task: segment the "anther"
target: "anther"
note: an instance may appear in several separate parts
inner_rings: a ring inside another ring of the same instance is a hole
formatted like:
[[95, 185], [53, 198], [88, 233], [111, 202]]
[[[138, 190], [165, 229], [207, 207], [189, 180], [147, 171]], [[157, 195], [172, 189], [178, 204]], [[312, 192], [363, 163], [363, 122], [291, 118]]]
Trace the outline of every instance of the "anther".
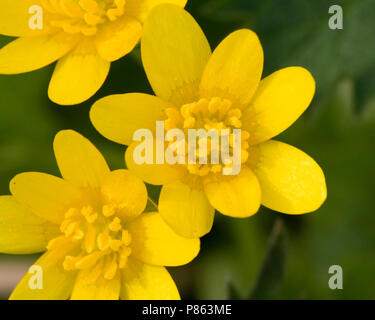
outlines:
[[115, 214], [115, 206], [113, 205], [104, 205], [102, 208], [102, 212], [105, 217], [109, 217]]
[[67, 219], [72, 217], [78, 214], [78, 210], [75, 208], [71, 208], [65, 213], [64, 217]]
[[117, 217], [115, 217], [112, 222], [108, 226], [110, 230], [115, 232], [121, 230], [122, 228], [121, 224], [121, 220]]
[[86, 216], [85, 217], [85, 218], [89, 224], [90, 224], [94, 223], [97, 219], [98, 218], [98, 214], [97, 213], [93, 213], [93, 214]]
[[91, 215], [93, 212], [93, 208], [90, 206], [84, 206], [81, 210], [81, 214], [85, 217]]

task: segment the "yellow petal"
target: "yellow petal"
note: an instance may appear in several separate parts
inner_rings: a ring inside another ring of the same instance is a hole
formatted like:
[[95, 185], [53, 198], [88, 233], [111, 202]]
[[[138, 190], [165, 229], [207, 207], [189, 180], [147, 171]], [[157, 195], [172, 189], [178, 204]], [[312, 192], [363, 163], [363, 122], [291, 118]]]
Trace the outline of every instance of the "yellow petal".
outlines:
[[156, 185], [160, 185], [173, 182], [179, 179], [179, 172], [176, 166], [170, 165], [166, 162], [163, 164], [156, 164], [156, 139], [153, 142], [154, 149], [153, 156], [153, 164], [137, 164], [134, 160], [134, 151], [137, 146], [143, 142], [135, 142], [130, 145], [127, 149], [125, 155], [125, 160], [128, 168], [131, 172], [144, 181], [150, 184]]
[[61, 179], [48, 174], [33, 172], [27, 172], [15, 176], [10, 183], [10, 190], [16, 200], [32, 209], [34, 213], [43, 218], [54, 223], [60, 223], [62, 220], [66, 211], [77, 203], [81, 195], [79, 190], [69, 183]]
[[37, 30], [30, 28], [29, 23], [30, 19], [32, 19], [36, 12], [32, 11], [34, 14], [29, 14], [29, 9], [36, 5], [41, 6], [41, 0], [1, 0], [0, 3], [2, 9], [0, 11], [0, 34], [19, 37], [20, 36], [33, 36], [42, 34], [48, 32], [49, 30], [48, 26], [45, 23], [42, 30], [37, 29]]
[[196, 238], [201, 237], [208, 233], [212, 228], [214, 216], [214, 209], [210, 204], [203, 191], [194, 189], [184, 183], [178, 182], [177, 183], [165, 185], [162, 189], [159, 200], [159, 208], [160, 214], [163, 218], [170, 226], [174, 231], [182, 236], [189, 238]]
[[49, 241], [58, 234], [58, 227], [37, 216], [29, 209], [15, 200], [13, 196], [0, 196], [0, 252], [12, 254], [30, 254], [44, 251]]
[[118, 275], [111, 280], [107, 280], [100, 276], [94, 283], [90, 282], [92, 268], [80, 270], [76, 279], [72, 293], [71, 300], [118, 300], [120, 293], [120, 278]]
[[296, 121], [309, 105], [314, 95], [315, 89], [315, 82], [311, 74], [306, 69], [299, 67], [290, 67], [278, 71], [274, 73], [262, 80], [250, 105], [244, 112], [242, 119], [244, 129], [250, 133], [249, 144], [255, 144], [263, 142], [272, 138], [285, 130]]
[[243, 108], [249, 104], [256, 90], [261, 78], [263, 67], [263, 50], [257, 35], [253, 32], [247, 29], [242, 29], [232, 33], [220, 43], [213, 53], [204, 71], [200, 88], [202, 97], [220, 97], [229, 99], [237, 105]]
[[147, 265], [135, 259], [129, 259], [126, 266], [122, 272], [122, 277], [121, 281], [122, 283], [120, 297], [123, 300], [179, 300], [180, 298], [178, 290], [172, 278], [165, 267]]
[[320, 167], [313, 159], [303, 152], [296, 148], [281, 142], [271, 140], [253, 147], [249, 152], [250, 156], [248, 163], [251, 168], [257, 176], [261, 185], [262, 195], [262, 204], [267, 207], [273, 210], [289, 214], [301, 214], [311, 212], [317, 210], [326, 199], [327, 192], [324, 174]]
[[146, 186], [142, 181], [127, 170], [116, 170], [109, 174], [103, 183], [101, 190], [105, 201], [108, 203], [116, 205], [120, 210], [116, 212], [123, 221], [125, 221], [135, 217], [142, 213], [146, 207], [148, 198]]
[[42, 68], [54, 62], [67, 54], [76, 44], [77, 38], [61, 34], [53, 36], [42, 35], [35, 37], [31, 37], [19, 38], [9, 43], [0, 50], [0, 74], [15, 74], [27, 72]]
[[261, 201], [261, 191], [257, 177], [254, 174], [250, 169], [245, 166], [243, 166], [240, 173], [235, 176], [227, 176], [225, 177], [221, 176], [217, 178], [206, 178], [204, 182], [204, 189], [209, 201], [213, 207], [225, 215], [241, 218], [248, 217], [256, 213], [259, 209]]
[[199, 92], [198, 88], [202, 73], [211, 53], [211, 49], [205, 36], [197, 23], [190, 14], [179, 7], [175, 5], [161, 5], [152, 11], [145, 23], [141, 42], [142, 60], [147, 76], [154, 91], [158, 96], [177, 105], [196, 100]]
[[144, 22], [147, 17], [152, 9], [157, 6], [163, 4], [174, 4], [183, 8], [186, 4], [188, 0], [127, 0], [126, 5], [126, 9], [129, 15], [135, 16], [139, 20], [143, 22]]
[[59, 250], [48, 251], [41, 256], [35, 263], [33, 266], [40, 270], [38, 267], [40, 267], [42, 271], [42, 289], [33, 288], [30, 284], [34, 284], [37, 277], [36, 271], [30, 270], [32, 273], [27, 272], [12, 293], [9, 299], [14, 300], [65, 300], [69, 298], [71, 294], [75, 278], [76, 273], [71, 271], [66, 271], [63, 267], [63, 262], [67, 254], [74, 250], [74, 244], [70, 244]]
[[154, 133], [156, 126], [156, 121], [165, 119], [165, 115], [164, 110], [170, 106], [168, 103], [157, 97], [145, 94], [137, 93], [131, 93], [127, 94], [122, 94], [107, 96], [97, 101], [93, 106], [90, 112], [90, 117], [93, 124], [98, 131], [109, 140], [126, 145], [130, 145], [133, 141], [133, 135], [136, 130], [141, 129], [147, 129]]
[[79, 44], [74, 50], [58, 62], [49, 85], [48, 94], [50, 99], [54, 102], [61, 105], [72, 105], [82, 103], [94, 95], [100, 88], [104, 82], [108, 74], [110, 67], [110, 63], [99, 56], [93, 43], [86, 41]]
[[142, 25], [134, 18], [130, 16], [123, 16], [123, 17], [112, 22], [110, 22], [102, 26], [99, 31], [96, 38], [96, 47], [100, 56], [105, 60], [110, 61], [114, 61], [119, 59], [133, 50], [140, 38], [142, 31]]
[[188, 239], [181, 237], [174, 233], [172, 229], [166, 224], [158, 213], [154, 212], [152, 213], [144, 213], [126, 226], [132, 237], [132, 255], [143, 262], [154, 265], [163, 266], [177, 266], [186, 264], [196, 257], [200, 249], [200, 239]]
[[54, 142], [54, 150], [56, 159], [61, 173], [64, 179], [79, 187], [84, 187], [99, 188], [102, 184], [105, 178], [110, 172], [110, 170], [103, 156], [90, 141], [78, 133], [72, 130], [62, 130], [56, 136]]

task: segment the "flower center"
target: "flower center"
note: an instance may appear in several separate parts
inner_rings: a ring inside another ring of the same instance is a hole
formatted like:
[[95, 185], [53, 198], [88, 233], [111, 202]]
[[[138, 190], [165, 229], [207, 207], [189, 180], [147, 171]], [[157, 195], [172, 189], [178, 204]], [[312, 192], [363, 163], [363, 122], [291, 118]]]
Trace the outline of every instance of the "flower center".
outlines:
[[96, 212], [92, 206], [86, 206], [79, 208], [70, 208], [65, 214], [65, 218], [61, 224], [60, 229], [63, 235], [51, 240], [47, 247], [48, 250], [57, 249], [66, 245], [67, 241], [75, 242], [80, 249], [80, 253], [76, 256], [67, 255], [63, 263], [64, 269], [68, 271], [73, 270], [91, 269], [89, 277], [90, 282], [95, 282], [102, 274], [106, 280], [110, 280], [114, 278], [119, 270], [126, 266], [127, 260], [131, 252], [130, 246], [132, 239], [130, 233], [122, 227], [121, 220], [116, 215], [116, 211], [117, 207], [113, 205], [103, 205], [100, 212]]
[[123, 15], [125, 11], [126, 0], [42, 0], [43, 8], [49, 13], [49, 22], [52, 27], [60, 28], [70, 34], [76, 34], [81, 33], [86, 36], [91, 36], [97, 33], [99, 25], [109, 21], [114, 21]]
[[[167, 131], [176, 128], [182, 129], [185, 133], [185, 137], [189, 137], [189, 129], [205, 129], [208, 133], [211, 131], [217, 132], [220, 139], [227, 138], [229, 143], [229, 154], [234, 155], [234, 129], [241, 129], [242, 125], [241, 119], [242, 113], [240, 109], [233, 107], [231, 100], [216, 97], [209, 99], [203, 98], [195, 102], [183, 105], [180, 109], [172, 108], [166, 109], [167, 120], [165, 122], [165, 130]], [[189, 173], [200, 176], [204, 176], [210, 173], [218, 173], [222, 171], [223, 167], [230, 167], [234, 164], [226, 159], [221, 158], [217, 164], [213, 159], [213, 155], [220, 153], [223, 143], [214, 145], [212, 135], [208, 135], [204, 140], [199, 137], [196, 146], [197, 153], [195, 153], [196, 163], [191, 163], [191, 161], [186, 161]], [[249, 133], [245, 130], [241, 130], [241, 153], [240, 155], [241, 163], [245, 163], [248, 158], [248, 151], [249, 145], [247, 141], [249, 137]], [[202, 164], [202, 157], [210, 157], [210, 161]], [[190, 147], [186, 139], [185, 144], [187, 151]], [[203, 150], [203, 156], [201, 150]]]

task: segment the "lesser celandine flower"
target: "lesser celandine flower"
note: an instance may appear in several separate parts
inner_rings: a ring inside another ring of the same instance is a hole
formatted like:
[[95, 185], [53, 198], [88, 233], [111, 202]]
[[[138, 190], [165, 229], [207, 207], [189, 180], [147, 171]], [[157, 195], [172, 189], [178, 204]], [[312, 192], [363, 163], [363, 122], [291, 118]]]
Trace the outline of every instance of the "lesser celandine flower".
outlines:
[[62, 131], [56, 135], [54, 143], [55, 154], [63, 179], [46, 174], [31, 172], [17, 175], [10, 183], [11, 196], [0, 196], [0, 253], [25, 254], [41, 252], [47, 250], [35, 263], [42, 271], [42, 288], [32, 286], [32, 274], [27, 273], [12, 293], [10, 299], [105, 299], [179, 299], [179, 293], [169, 273], [163, 266], [175, 266], [188, 263], [199, 253], [199, 239], [186, 239], [175, 234], [157, 212], [143, 213], [147, 202], [147, 192], [144, 183], [127, 170], [110, 171], [102, 155], [89, 141], [74, 131]]
[[31, 71], [41, 68], [58, 60], [57, 64], [50, 82], [48, 93], [51, 100], [62, 105], [69, 105], [81, 103], [91, 97], [102, 85], [108, 74], [111, 62], [120, 58], [127, 54], [135, 47], [141, 35], [143, 22], [150, 10], [155, 6], [162, 3], [172, 3], [182, 6], [186, 4], [187, 0], [0, 0], [0, 34], [20, 37], [0, 50], [0, 74], [17, 74]]
[[[261, 204], [274, 210], [289, 214], [303, 214], [318, 209], [326, 198], [326, 187], [324, 174], [316, 162], [303, 152], [287, 144], [270, 139], [287, 129], [308, 107], [313, 97], [315, 89], [314, 79], [308, 71], [300, 67], [291, 67], [275, 72], [261, 81], [263, 62], [263, 51], [257, 36], [252, 31], [245, 29], [234, 32], [224, 39], [212, 54], [207, 40], [195, 20], [184, 10], [174, 5], [161, 5], [153, 10], [145, 24], [141, 45], [143, 65], [156, 96], [137, 93], [111, 96], [101, 99], [92, 107], [91, 118], [96, 129], [110, 140], [130, 146], [126, 153], [126, 161], [129, 169], [150, 184], [163, 184], [159, 201], [159, 211], [170, 226], [181, 235], [188, 237], [202, 236], [211, 230], [215, 209], [226, 215], [237, 217], [248, 217], [257, 212]], [[136, 145], [132, 140], [134, 132], [140, 128], [146, 128], [154, 132], [156, 120], [165, 120], [165, 129], [178, 128], [185, 130], [192, 128], [242, 130], [241, 172], [234, 176], [223, 176], [221, 168], [227, 164], [181, 165], [157, 164], [137, 165], [133, 158], [133, 151]]]

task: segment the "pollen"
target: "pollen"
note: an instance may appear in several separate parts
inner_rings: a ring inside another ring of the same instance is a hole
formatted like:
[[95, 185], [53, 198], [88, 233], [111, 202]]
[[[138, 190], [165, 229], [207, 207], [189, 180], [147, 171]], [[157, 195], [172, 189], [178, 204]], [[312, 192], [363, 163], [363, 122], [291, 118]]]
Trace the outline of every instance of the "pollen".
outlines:
[[114, 21], [125, 14], [126, 0], [58, 0], [41, 0], [43, 8], [47, 11], [47, 22], [53, 27], [57, 29], [61, 29], [67, 33], [72, 34], [82, 34], [86, 36], [92, 36], [96, 34], [100, 25], [110, 21]]
[[101, 277], [105, 279], [110, 280], [114, 278], [120, 270], [126, 266], [128, 259], [132, 252], [131, 246], [132, 242], [131, 234], [124, 228], [120, 218], [116, 214], [117, 207], [110, 204], [105, 204], [98, 210], [92, 206], [88, 205], [78, 208], [69, 208], [64, 215], [64, 219], [60, 226], [61, 235], [51, 240], [47, 246], [47, 250], [60, 250], [69, 243], [74, 243], [77, 249], [75, 255], [70, 255], [66, 256], [63, 262], [63, 268], [68, 271], [81, 270], [87, 269], [89, 274], [88, 282], [94, 282]]
[[[166, 115], [165, 126], [166, 131], [177, 128], [184, 130], [186, 138], [190, 129], [204, 129], [207, 133], [214, 129], [222, 139], [229, 131], [229, 153], [233, 154], [234, 141], [233, 134], [233, 130], [237, 129], [241, 129], [241, 163], [245, 163], [248, 158], [248, 153], [249, 145], [247, 141], [250, 135], [246, 130], [242, 130], [242, 112], [240, 108], [236, 108], [230, 100], [217, 97], [209, 98], [203, 98], [197, 101], [183, 105], [181, 108], [169, 108], [165, 110]], [[205, 139], [198, 139], [196, 147], [195, 164], [190, 161], [186, 160], [186, 168], [190, 174], [200, 176], [205, 176], [211, 173], [215, 174], [222, 172], [223, 168], [230, 167], [234, 164], [221, 158], [218, 163], [208, 161], [202, 164], [201, 159], [206, 159], [215, 154], [220, 154], [221, 149], [219, 145], [214, 146], [211, 142], [212, 138], [209, 136]], [[189, 149], [188, 141], [185, 140], [186, 150]], [[204, 145], [200, 148], [202, 143], [208, 144]]]

